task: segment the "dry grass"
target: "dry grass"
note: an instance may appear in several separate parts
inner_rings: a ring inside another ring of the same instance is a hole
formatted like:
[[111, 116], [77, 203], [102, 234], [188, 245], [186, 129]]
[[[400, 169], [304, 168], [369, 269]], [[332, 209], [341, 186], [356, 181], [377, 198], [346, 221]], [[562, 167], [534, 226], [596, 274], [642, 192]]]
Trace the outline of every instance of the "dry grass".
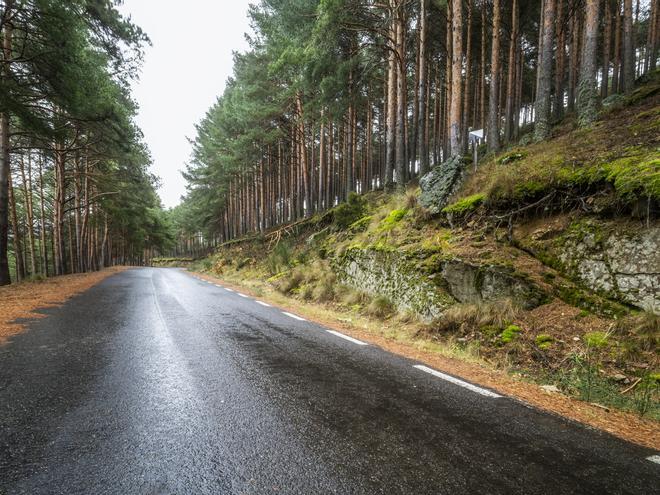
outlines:
[[431, 335], [446, 334], [460, 334], [486, 327], [493, 327], [501, 329], [513, 322], [520, 313], [520, 308], [516, 307], [511, 300], [506, 299], [498, 302], [474, 304], [457, 304], [447, 309], [442, 317], [430, 324], [425, 326], [423, 332]]
[[61, 305], [73, 296], [83, 292], [106, 278], [128, 268], [124, 267], [115, 267], [96, 272], [62, 276], [34, 282], [27, 282], [8, 286], [0, 287], [0, 344], [5, 342], [8, 338], [24, 330], [24, 325], [14, 322], [18, 319], [24, 319], [43, 318], [43, 314], [37, 312], [38, 309], [56, 307]]

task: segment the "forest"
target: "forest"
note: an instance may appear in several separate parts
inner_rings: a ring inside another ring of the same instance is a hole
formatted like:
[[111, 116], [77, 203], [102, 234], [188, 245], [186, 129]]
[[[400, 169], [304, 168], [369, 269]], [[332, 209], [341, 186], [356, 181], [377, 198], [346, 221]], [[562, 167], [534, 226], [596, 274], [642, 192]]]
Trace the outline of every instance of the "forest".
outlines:
[[567, 115], [575, 115], [580, 126], [588, 127], [596, 118], [602, 102], [612, 101], [632, 91], [636, 79], [656, 69], [659, 37], [658, 0], [358, 0], [261, 0], [249, 12], [253, 28], [249, 51], [235, 55], [234, 73], [225, 90], [198, 125], [191, 160], [184, 174], [189, 186], [184, 202], [171, 213], [177, 229], [176, 254], [204, 251], [218, 243], [293, 222], [334, 207], [352, 194], [378, 190], [401, 190], [444, 161], [468, 153], [471, 131], [483, 130], [483, 137], [474, 144], [481, 156], [517, 143], [532, 143], [550, 138], [554, 125]]
[[130, 83], [136, 76], [148, 38], [137, 26], [121, 16], [112, 0], [2, 0], [0, 4], [0, 29], [2, 44], [0, 52], [0, 285], [22, 280], [89, 271], [116, 264], [142, 264], [156, 251], [167, 248], [171, 236], [166, 215], [155, 192], [159, 181], [148, 171], [151, 159], [134, 119], [137, 109], [130, 93]]

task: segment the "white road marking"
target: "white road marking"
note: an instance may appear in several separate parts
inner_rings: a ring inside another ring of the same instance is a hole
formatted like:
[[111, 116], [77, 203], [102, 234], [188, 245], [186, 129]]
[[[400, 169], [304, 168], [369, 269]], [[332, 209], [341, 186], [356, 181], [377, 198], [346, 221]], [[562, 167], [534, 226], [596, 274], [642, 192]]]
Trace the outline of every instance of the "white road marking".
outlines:
[[266, 307], [273, 307], [270, 304], [260, 301], [257, 300], [256, 303]]
[[226, 290], [230, 292], [234, 292], [235, 291], [229, 288], [225, 288]]
[[300, 321], [308, 321], [303, 318], [288, 312], [283, 312], [283, 314], [290, 317]]
[[213, 284], [217, 287], [220, 288], [224, 288], [224, 287], [218, 284]]
[[244, 294], [239, 292], [236, 293], [241, 297], [245, 298], [249, 298], [250, 296]]
[[328, 330], [326, 329], [327, 332], [332, 334], [338, 337], [342, 338], [351, 342], [358, 345], [364, 346], [369, 345], [366, 343], [361, 341], [333, 330]]
[[487, 397], [496, 398], [501, 398], [502, 396], [491, 391], [474, 385], [449, 375], [440, 372], [432, 369], [423, 365], [414, 365], [414, 367], [418, 369], [455, 384]]
[[660, 455], [654, 455], [646, 458], [648, 459], [646, 460], [653, 462], [657, 464], [660, 464]]

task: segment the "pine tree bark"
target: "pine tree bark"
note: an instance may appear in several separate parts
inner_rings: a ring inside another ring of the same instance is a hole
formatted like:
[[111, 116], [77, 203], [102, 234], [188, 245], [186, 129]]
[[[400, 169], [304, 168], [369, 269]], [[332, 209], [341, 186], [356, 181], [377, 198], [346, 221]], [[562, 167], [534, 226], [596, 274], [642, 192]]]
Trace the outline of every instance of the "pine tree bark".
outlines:
[[565, 65], [565, 37], [566, 30], [565, 19], [565, 0], [557, 0], [556, 32], [557, 40], [556, 67], [555, 71], [554, 100], [553, 107], [555, 120], [559, 120], [562, 118], [564, 109], [564, 87]]
[[544, 0], [543, 11], [543, 24], [542, 35], [539, 43], [540, 49], [540, 64], [538, 70], [535, 110], [535, 140], [545, 140], [550, 134], [551, 125], [550, 120], [550, 105], [552, 73], [552, 55], [554, 32], [555, 0]]
[[614, 61], [612, 81], [612, 87], [611, 89], [612, 93], [618, 93], [622, 90], [621, 75], [621, 18], [621, 0], [615, 0], [616, 9], [615, 11], [614, 44]]
[[518, 32], [519, 9], [518, 0], [513, 0], [512, 7], [512, 17], [509, 49], [507, 83], [506, 98], [505, 132], [504, 138], [506, 142], [510, 142], [513, 134], [513, 121], [514, 107], [516, 91], [515, 90], [515, 79], [517, 71], [517, 66], [516, 62], [517, 58]]
[[[8, 261], [9, 225], [9, 195], [10, 167], [9, 118], [8, 114], [3, 112], [0, 116], [0, 286], [11, 284]], [[0, 64], [0, 78], [6, 81], [10, 76], [10, 61], [12, 57], [12, 26], [10, 21], [13, 10], [13, 0], [6, 0], [4, 13], [5, 17], [2, 35], [2, 64]]]
[[486, 86], [485, 82], [486, 68], [486, 10], [485, 5], [482, 5], [481, 12], [481, 53], [480, 64], [479, 105], [480, 103], [479, 116], [480, 128], [485, 130], [486, 122]]
[[28, 250], [30, 258], [30, 274], [33, 276], [37, 274], [36, 267], [35, 241], [33, 228], [34, 220], [32, 194], [31, 165], [31, 157], [28, 153], [28, 173], [25, 172], [25, 165], [23, 157], [20, 161], [19, 160], [25, 206], [24, 204], [24, 211], [26, 222], [26, 231], [28, 239]]
[[461, 123], [462, 99], [462, 73], [463, 43], [462, 2], [459, 0], [451, 0], [451, 7], [452, 11], [451, 26], [452, 37], [451, 64], [451, 91], [449, 119], [450, 151], [450, 156], [457, 156], [462, 154]]
[[405, 60], [404, 6], [403, 2], [397, 1], [397, 11], [395, 15], [396, 23], [396, 51], [397, 55], [396, 60], [397, 73], [396, 92], [397, 109], [396, 112], [396, 134], [395, 138], [396, 142], [396, 178], [397, 188], [400, 189], [404, 187], [407, 179], [406, 174], [405, 117], [406, 112], [405, 103], [405, 80], [406, 76], [405, 71], [406, 67]]
[[578, 96], [577, 101], [578, 119], [580, 126], [588, 126], [597, 118], [598, 106], [598, 92], [596, 86], [596, 63], [599, 29], [599, 16], [600, 0], [586, 0], [586, 13], [584, 31], [584, 38], [580, 70], [580, 76], [578, 84]]
[[393, 174], [395, 162], [395, 148], [396, 144], [395, 139], [396, 134], [395, 130], [397, 117], [397, 106], [396, 97], [397, 75], [396, 42], [396, 22], [394, 18], [396, 14], [396, 0], [389, 0], [391, 21], [389, 32], [388, 76], [387, 87], [387, 113], [386, 136], [386, 150], [384, 188], [387, 190], [391, 190], [393, 186]]
[[429, 170], [428, 133], [427, 124], [428, 120], [427, 113], [427, 63], [426, 59], [427, 31], [427, 0], [420, 0], [420, 24], [419, 57], [419, 87], [418, 92], [419, 104], [418, 102], [419, 109], [417, 126], [418, 130], [418, 139], [419, 143], [418, 152], [420, 163], [420, 176], [426, 174]]
[[25, 266], [21, 236], [20, 228], [18, 220], [16, 201], [13, 188], [11, 175], [8, 176], [8, 192], [9, 206], [12, 230], [12, 237], [14, 252], [15, 265], [16, 281], [19, 282], [25, 278]]
[[648, 71], [653, 71], [656, 69], [658, 52], [660, 24], [660, 0], [651, 0], [652, 2], [650, 22], [647, 45], [648, 59]]
[[604, 28], [602, 52], [602, 65], [603, 63], [602, 71], [600, 95], [603, 99], [608, 96], [609, 86], [609, 77], [610, 55], [611, 47], [612, 25], [612, 18], [610, 5], [610, 1], [605, 1], [603, 14], [604, 18]]
[[623, 33], [623, 91], [626, 93], [631, 93], [634, 87], [635, 71], [635, 58], [633, 36], [633, 21], [632, 0], [624, 0]]
[[43, 166], [44, 156], [39, 156], [39, 188], [40, 210], [40, 244], [42, 264], [41, 268], [41, 272], [46, 278], [49, 274], [47, 241], [46, 234], [46, 215], [45, 208], [44, 185]]
[[488, 129], [487, 136], [488, 150], [495, 151], [500, 148], [499, 111], [499, 104], [500, 56], [500, 41], [501, 19], [501, 9], [500, 0], [493, 0], [493, 25], [492, 40], [491, 63], [491, 76], [489, 98]]
[[461, 140], [462, 153], [467, 153], [467, 138], [469, 131], [470, 104], [472, 83], [472, 0], [467, 0], [467, 18], [466, 49], [465, 58], [466, 62], [465, 67], [465, 79], [463, 93], [462, 125]]

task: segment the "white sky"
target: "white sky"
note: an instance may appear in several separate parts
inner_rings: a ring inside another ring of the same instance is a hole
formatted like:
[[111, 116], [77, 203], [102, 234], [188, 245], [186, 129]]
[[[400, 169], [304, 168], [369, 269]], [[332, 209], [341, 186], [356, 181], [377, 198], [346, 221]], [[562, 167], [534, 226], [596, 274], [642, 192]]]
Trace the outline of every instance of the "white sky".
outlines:
[[159, 193], [165, 207], [176, 207], [185, 191], [185, 182], [180, 173], [190, 156], [191, 149], [187, 139], [195, 136], [194, 124], [202, 119], [206, 111], [223, 91], [227, 79], [232, 73], [232, 52], [247, 50], [244, 33], [249, 31], [247, 11], [250, 0], [188, 0], [184, 2], [172, 0], [125, 0], [119, 9], [145, 31], [151, 39], [153, 47], [147, 48], [141, 78], [134, 86], [134, 96], [140, 107], [138, 121], [154, 160], [153, 171], [161, 178], [162, 184]]

